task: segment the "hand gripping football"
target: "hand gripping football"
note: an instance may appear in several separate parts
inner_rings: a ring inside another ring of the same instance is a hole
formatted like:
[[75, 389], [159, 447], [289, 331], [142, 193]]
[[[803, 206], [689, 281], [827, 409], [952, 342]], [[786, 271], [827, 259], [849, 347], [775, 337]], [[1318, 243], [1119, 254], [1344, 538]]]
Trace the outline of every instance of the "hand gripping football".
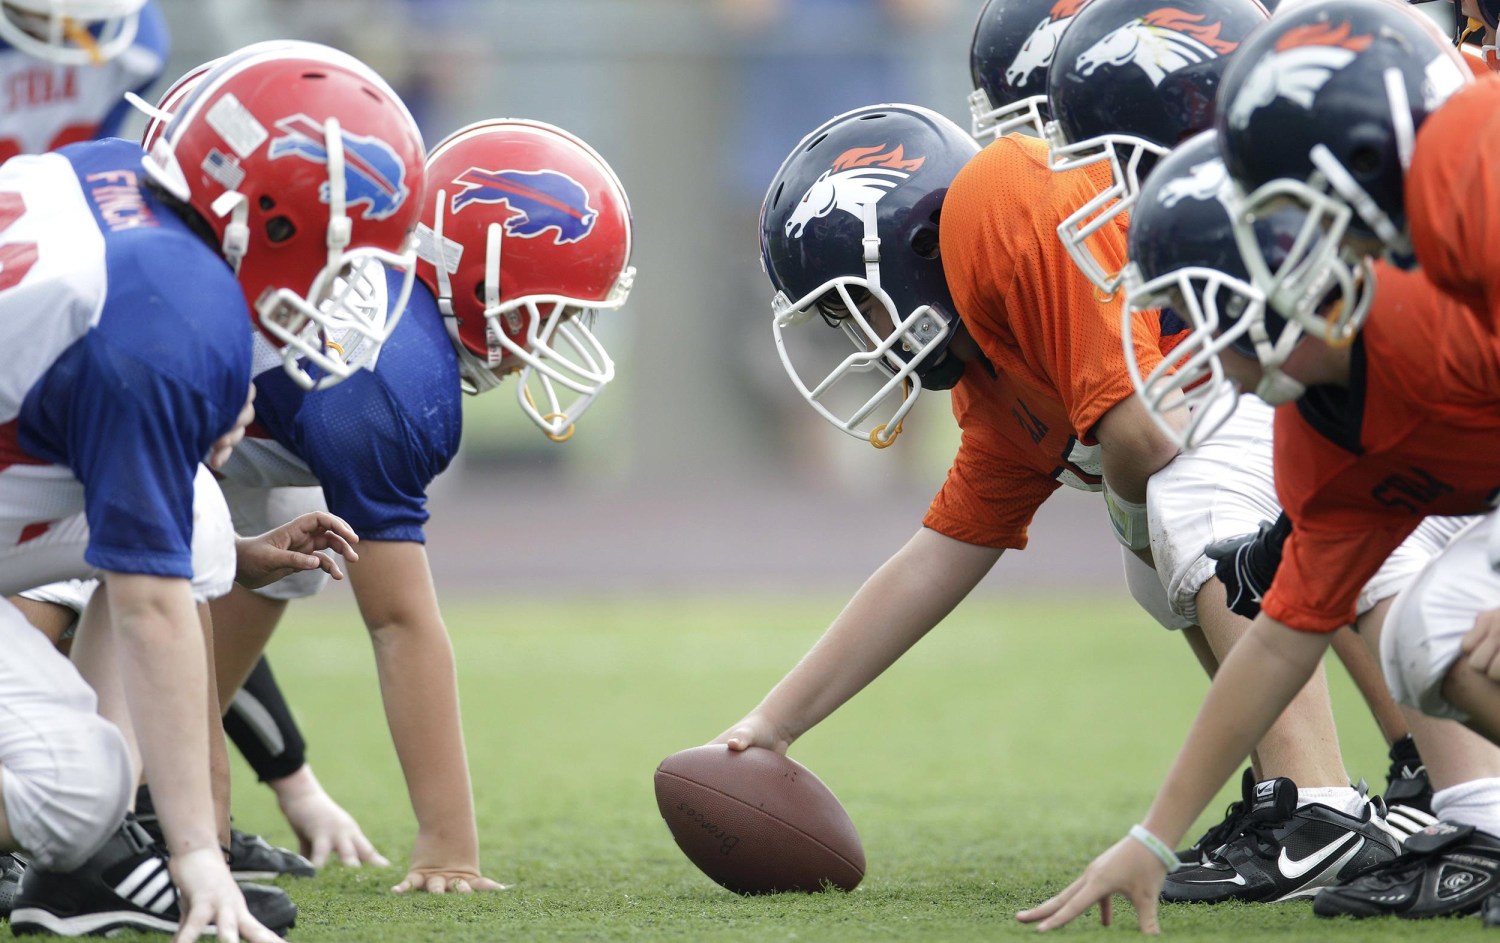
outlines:
[[737, 753], [720, 743], [682, 751], [663, 760], [654, 776], [658, 808], [680, 849], [708, 876], [729, 890], [744, 894], [821, 890], [825, 885], [852, 891], [865, 875], [865, 856], [854, 825], [832, 792], [809, 769], [773, 751], [754, 747]]

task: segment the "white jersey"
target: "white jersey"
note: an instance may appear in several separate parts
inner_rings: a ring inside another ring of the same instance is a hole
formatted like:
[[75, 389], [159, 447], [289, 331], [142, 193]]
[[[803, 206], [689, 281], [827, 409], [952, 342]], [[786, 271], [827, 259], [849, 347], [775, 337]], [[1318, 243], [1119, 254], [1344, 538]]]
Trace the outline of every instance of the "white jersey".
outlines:
[[66, 66], [42, 60], [0, 42], [0, 162], [18, 154], [35, 154], [58, 149], [65, 145], [116, 134], [129, 108], [123, 97], [126, 92], [143, 92], [157, 80], [165, 67], [168, 39], [163, 16], [154, 0], [142, 11], [136, 41], [120, 55], [100, 65]]

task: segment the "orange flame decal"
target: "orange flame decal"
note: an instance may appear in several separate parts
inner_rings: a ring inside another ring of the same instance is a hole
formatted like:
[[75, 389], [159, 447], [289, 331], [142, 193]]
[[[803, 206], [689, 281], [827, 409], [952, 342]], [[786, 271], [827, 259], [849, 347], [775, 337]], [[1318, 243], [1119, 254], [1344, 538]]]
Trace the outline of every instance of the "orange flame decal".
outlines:
[[1220, 54], [1226, 54], [1235, 50], [1240, 43], [1220, 38], [1220, 33], [1223, 27], [1221, 22], [1204, 23], [1208, 15], [1194, 15], [1176, 8], [1160, 8], [1145, 15], [1141, 20], [1147, 25], [1170, 30], [1184, 34], [1202, 43]]
[[1076, 15], [1090, 0], [1057, 0], [1050, 10], [1050, 19], [1054, 21], [1066, 17]]
[[1317, 23], [1290, 29], [1276, 43], [1274, 49], [1281, 51], [1299, 46], [1312, 45], [1336, 46], [1360, 52], [1369, 47], [1374, 38], [1369, 35], [1351, 37], [1352, 27], [1347, 21], [1335, 27], [1327, 24]]
[[919, 157], [908, 160], [904, 158], [903, 146], [899, 144], [890, 150], [885, 150], [886, 145], [882, 144], [874, 147], [854, 147], [839, 155], [832, 165], [833, 170], [838, 171], [861, 167], [883, 167], [913, 173], [925, 163], [925, 157]]

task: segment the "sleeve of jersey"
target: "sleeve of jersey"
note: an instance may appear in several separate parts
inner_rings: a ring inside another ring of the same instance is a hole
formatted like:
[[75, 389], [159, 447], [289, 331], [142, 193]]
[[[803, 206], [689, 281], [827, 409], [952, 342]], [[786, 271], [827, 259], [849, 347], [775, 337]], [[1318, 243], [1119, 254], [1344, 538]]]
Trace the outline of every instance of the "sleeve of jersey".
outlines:
[[101, 569], [114, 572], [188, 578], [192, 576], [193, 481], [200, 460], [215, 437], [231, 422], [196, 390], [134, 358], [116, 353], [96, 332], [81, 342], [73, 363], [71, 392], [66, 423], [71, 470], [84, 486], [86, 517], [91, 531], [85, 561]]
[[[1013, 311], [1031, 311], [1031, 317], [1012, 317], [1013, 330], [1027, 357], [1048, 374], [1078, 437], [1092, 442], [1092, 431], [1104, 413], [1133, 394], [1134, 388], [1125, 367], [1120, 292], [1107, 301], [1101, 301], [1094, 285], [1080, 272], [1053, 233], [1051, 240], [1038, 239], [1036, 251], [1018, 264], [1010, 304]], [[1162, 359], [1159, 346], [1160, 327], [1156, 319], [1143, 314], [1132, 334], [1136, 358], [1143, 376]], [[1111, 228], [1095, 238], [1122, 238]]]
[[1284, 547], [1283, 558], [1272, 585], [1262, 601], [1262, 611], [1292, 629], [1308, 632], [1330, 632], [1354, 623], [1359, 592], [1421, 520], [1415, 519], [1395, 526], [1361, 528], [1357, 531], [1308, 528], [1296, 521]]
[[431, 470], [416, 439], [408, 429], [402, 412], [375, 375], [364, 371], [334, 387], [309, 396], [298, 419], [305, 460], [322, 485], [329, 511], [345, 519], [363, 539], [425, 542], [424, 525], [428, 518], [426, 489], [437, 472]]
[[1038, 508], [1060, 486], [1056, 480], [1040, 474], [1007, 457], [1001, 447], [1005, 443], [981, 429], [969, 428], [964, 431], [958, 453], [943, 485], [931, 503], [923, 522], [924, 526], [957, 540], [976, 545], [1005, 549], [1024, 549], [1028, 541], [1028, 528]]

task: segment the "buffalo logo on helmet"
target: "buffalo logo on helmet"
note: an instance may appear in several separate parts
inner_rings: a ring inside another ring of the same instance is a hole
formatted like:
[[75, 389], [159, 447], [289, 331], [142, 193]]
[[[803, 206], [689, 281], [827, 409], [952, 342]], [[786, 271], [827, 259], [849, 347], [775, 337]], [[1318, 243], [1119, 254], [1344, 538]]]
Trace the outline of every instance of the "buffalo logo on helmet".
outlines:
[[1050, 65], [1065, 28], [1089, 0], [1059, 0], [1052, 7], [1048, 14], [1030, 33], [1005, 73], [1005, 81], [1013, 87], [1019, 88], [1025, 86], [1033, 73]]
[[1169, 209], [1186, 199], [1205, 201], [1217, 197], [1223, 190], [1228, 181], [1227, 169], [1221, 159], [1215, 158], [1191, 167], [1187, 176], [1174, 179], [1163, 185], [1158, 193], [1158, 202]]
[[839, 209], [861, 219], [864, 206], [876, 204], [888, 192], [907, 179], [925, 163], [926, 157], [905, 158], [903, 145], [897, 144], [893, 149], [883, 144], [870, 147], [854, 147], [841, 153], [833, 163], [808, 189], [785, 225], [786, 236], [800, 239], [808, 223]]
[[452, 197], [451, 208], [454, 214], [473, 203], [504, 204], [512, 213], [503, 223], [507, 235], [525, 238], [535, 238], [554, 228], [553, 245], [575, 243], [585, 238], [593, 231], [598, 212], [589, 205], [587, 191], [577, 180], [563, 173], [551, 170], [523, 171], [510, 169], [491, 170], [472, 166], [452, 181], [463, 188]]
[[1292, 28], [1274, 44], [1273, 51], [1258, 62], [1246, 77], [1229, 105], [1227, 120], [1232, 128], [1244, 130], [1255, 111], [1283, 97], [1304, 109], [1311, 109], [1314, 98], [1335, 73], [1348, 65], [1361, 52], [1369, 47], [1373, 40], [1372, 35], [1352, 35], [1352, 26], [1345, 21], [1337, 26], [1319, 23]]
[[1239, 43], [1221, 37], [1223, 23], [1209, 20], [1206, 14], [1193, 14], [1177, 8], [1163, 7], [1131, 20], [1111, 31], [1078, 56], [1075, 67], [1084, 76], [1090, 76], [1100, 67], [1134, 65], [1142, 69], [1155, 87], [1169, 75], [1189, 66], [1220, 57], [1234, 51]]
[[[346, 203], [351, 206], [361, 203], [368, 204], [361, 218], [379, 220], [387, 219], [402, 206], [409, 194], [402, 162], [392, 147], [378, 138], [341, 131], [345, 166]], [[328, 160], [324, 125], [301, 113], [277, 121], [275, 126], [284, 135], [271, 141], [268, 153], [270, 159], [293, 156], [325, 165]], [[319, 192], [320, 201], [330, 202], [329, 184], [324, 181]]]

